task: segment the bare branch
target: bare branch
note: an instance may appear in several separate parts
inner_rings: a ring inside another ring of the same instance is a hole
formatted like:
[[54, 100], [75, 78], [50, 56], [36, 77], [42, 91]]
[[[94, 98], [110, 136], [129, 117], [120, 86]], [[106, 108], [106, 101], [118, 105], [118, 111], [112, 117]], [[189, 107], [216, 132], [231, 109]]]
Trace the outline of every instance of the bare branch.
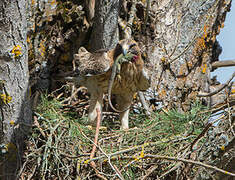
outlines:
[[180, 161], [185, 163], [189, 163], [204, 167], [208, 169], [214, 170], [222, 173], [228, 175], [235, 177], [235, 174], [213, 166], [206, 164], [202, 163], [202, 162], [190, 160], [181, 158], [171, 157], [158, 155], [154, 155], [148, 154], [149, 155], [145, 155], [144, 158], [150, 158], [163, 159], [173, 161]]
[[144, 109], [145, 109], [147, 115], [150, 115], [151, 113], [151, 109], [149, 107], [148, 103], [147, 103], [145, 98], [143, 92], [139, 91], [138, 94], [139, 97]]
[[235, 66], [235, 60], [225, 60], [223, 61], [217, 61], [212, 63], [212, 68], [215, 69], [213, 68], [226, 67]]
[[224, 89], [226, 87], [227, 87], [232, 80], [235, 76], [235, 72], [234, 72], [228, 81], [219, 88], [216, 90], [210, 93], [203, 93], [196, 95], [199, 97], [205, 97], [212, 96], [218, 93]]

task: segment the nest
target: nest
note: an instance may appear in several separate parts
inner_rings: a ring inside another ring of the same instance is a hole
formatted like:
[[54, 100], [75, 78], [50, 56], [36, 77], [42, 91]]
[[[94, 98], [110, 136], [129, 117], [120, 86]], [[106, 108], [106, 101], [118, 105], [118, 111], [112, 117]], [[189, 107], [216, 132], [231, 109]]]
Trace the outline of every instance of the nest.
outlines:
[[[65, 110], [69, 108], [56, 99], [43, 96], [40, 104], [34, 114], [34, 124], [31, 135], [26, 143], [26, 149], [24, 155], [24, 163], [20, 172], [20, 176], [23, 180], [26, 177], [30, 179], [76, 179], [96, 179], [98, 177], [104, 179], [115, 179], [118, 177], [121, 179], [153, 179], [160, 178], [173, 179], [177, 175], [181, 177], [193, 177], [198, 171], [198, 165], [212, 170], [211, 173], [217, 171], [216, 167], [207, 167], [196, 163], [201, 154], [200, 150], [205, 146], [206, 139], [205, 135], [211, 126], [206, 129], [204, 123], [209, 119], [209, 112], [201, 113], [205, 108], [199, 104], [195, 104], [190, 112], [182, 114], [174, 110], [170, 111], [164, 111], [152, 114], [151, 117], [147, 117], [143, 114], [131, 114], [130, 121], [132, 128], [127, 131], [118, 130], [120, 122], [115, 121], [117, 115], [114, 113], [106, 113], [102, 124], [107, 128], [100, 128], [99, 138], [96, 143], [93, 140], [96, 133], [95, 129], [87, 125], [87, 117], [78, 116], [79, 112], [70, 107], [70, 111]], [[79, 107], [81, 111], [86, 111], [86, 105], [83, 108]], [[92, 149], [96, 146], [95, 153]]]

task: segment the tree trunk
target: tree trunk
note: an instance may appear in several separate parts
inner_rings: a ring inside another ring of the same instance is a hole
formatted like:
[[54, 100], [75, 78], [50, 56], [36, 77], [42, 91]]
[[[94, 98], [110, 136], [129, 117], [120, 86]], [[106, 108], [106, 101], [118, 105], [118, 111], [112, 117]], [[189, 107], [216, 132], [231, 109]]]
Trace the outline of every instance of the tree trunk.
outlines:
[[160, 100], [165, 107], [170, 108], [175, 108], [186, 111], [190, 108], [190, 104], [195, 101], [198, 91], [209, 91], [209, 76], [211, 69], [211, 63], [218, 59], [218, 54], [214, 56], [216, 49], [213, 48], [216, 41], [216, 36], [223, 25], [224, 19], [232, 1], [220, 1], [216, 0], [204, 1], [190, 1], [186, 0], [182, 1], [176, 1], [162, 0], [160, 1], [152, 1], [150, 9], [151, 15], [147, 24], [147, 36], [141, 37], [142, 45], [145, 49], [148, 55], [149, 64], [148, 65], [152, 75], [152, 86], [157, 96], [156, 99]]
[[119, 40], [118, 27], [119, 4], [119, 0], [110, 0], [112, 1], [106, 0], [96, 0], [95, 3], [95, 14], [93, 28], [90, 44], [91, 44], [91, 50], [93, 51], [101, 49], [110, 49], [114, 48]]
[[1, 132], [0, 141], [1, 146], [0, 171], [0, 179], [16, 179], [17, 171], [21, 165], [21, 157], [24, 137], [30, 128], [31, 120], [31, 110], [29, 104], [29, 100], [28, 81], [29, 77], [28, 72], [28, 49], [26, 41], [27, 35], [27, 29], [26, 12], [27, 0], [2, 0], [0, 3], [0, 78], [1, 84], [0, 88], [1, 96], [1, 102], [0, 107], [1, 111], [0, 118], [0, 134]]

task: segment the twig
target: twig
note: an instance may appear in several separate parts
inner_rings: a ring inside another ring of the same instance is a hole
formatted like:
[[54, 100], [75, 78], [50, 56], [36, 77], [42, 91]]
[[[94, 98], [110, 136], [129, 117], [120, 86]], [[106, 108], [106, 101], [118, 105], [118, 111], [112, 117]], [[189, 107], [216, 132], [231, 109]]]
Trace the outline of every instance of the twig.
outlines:
[[[79, 88], [77, 90], [75, 90], [76, 91], [72, 90], [73, 93], [72, 94], [71, 96], [60, 102], [63, 104], [64, 103], [68, 101], [71, 101], [72, 98], [81, 90], [83, 89], [87, 89], [85, 87], [82, 86], [82, 87]], [[74, 86], [73, 86], [74, 87]], [[74, 91], [74, 92], [73, 91]], [[69, 103], [70, 104], [70, 103]]]
[[203, 162], [196, 161], [180, 158], [165, 156], [158, 155], [154, 155], [148, 154], [149, 155], [145, 155], [144, 158], [148, 158], [163, 159], [173, 161], [180, 161], [185, 163], [189, 163], [204, 167], [208, 169], [214, 170], [222, 173], [228, 175], [235, 177], [235, 174], [213, 166], [207, 164], [201, 163]]
[[235, 60], [224, 60], [222, 61], [217, 61], [212, 63], [212, 68], [214, 69], [220, 67], [226, 67], [235, 66]]
[[32, 172], [28, 177], [27, 180], [31, 180], [36, 170], [37, 166], [35, 165]]
[[151, 113], [151, 111], [145, 99], [143, 92], [139, 91], [138, 94], [139, 97], [144, 109], [145, 109], [147, 115], [150, 115]]
[[36, 116], [34, 116], [34, 123], [36, 127], [37, 127], [44, 138], [46, 138], [46, 135], [41, 128], [39, 124]]
[[[224, 109], [228, 108], [228, 104], [226, 103], [227, 104], [222, 104], [221, 106], [213, 108], [209, 110], [205, 111], [203, 111], [197, 114], [202, 114], [212, 112], [210, 113], [215, 113], [223, 109]], [[228, 102], [230, 106], [234, 106], [235, 105], [235, 101], [232, 101]]]
[[232, 80], [235, 76], [235, 72], [234, 72], [228, 81], [219, 88], [216, 90], [210, 93], [203, 93], [196, 95], [199, 97], [205, 97], [212, 96], [218, 93], [224, 89], [226, 87], [227, 87]]
[[193, 146], [197, 143], [197, 141], [203, 137], [212, 125], [214, 123], [208, 123], [207, 125], [203, 130], [193, 142], [192, 141], [191, 148], [189, 149], [193, 150]]
[[159, 180], [164, 177], [168, 174], [169, 174], [179, 168], [182, 164], [182, 162], [178, 162], [175, 166], [174, 164], [174, 167], [173, 167], [169, 170], [160, 176], [157, 180]]
[[233, 136], [235, 136], [235, 134], [233, 128], [231, 117], [231, 112], [229, 102], [228, 98], [229, 99], [228, 95], [229, 96], [227, 93], [227, 99], [228, 113], [228, 119], [230, 127], [231, 133], [232, 131]]
[[154, 166], [150, 168], [148, 169], [150, 169], [148, 173], [142, 178], [140, 179], [142, 180], [146, 180], [148, 177], [150, 175], [159, 167], [155, 165], [156, 166]]
[[[189, 137], [177, 138], [169, 140], [159, 141], [154, 142], [146, 143], [136, 146], [126, 149], [122, 150], [112, 153], [104, 155], [91, 159], [86, 159], [83, 161], [87, 160], [91, 161], [95, 161], [98, 160], [103, 159], [108, 156], [108, 157], [117, 156], [117, 155], [125, 153], [139, 149], [141, 149], [144, 145], [145, 147], [150, 146], [154, 146], [164, 143], [162, 144], [172, 142], [177, 142], [193, 137], [191, 136], [187, 136]], [[93, 140], [90, 140], [87, 136], [86, 138], [91, 141]], [[85, 134], [82, 131], [83, 135]]]
[[[183, 163], [181, 162], [176, 163], [170, 170], [169, 170], [160, 176], [158, 179], [159, 180], [164, 177], [168, 174], [169, 174], [174, 171], [180, 168]], [[186, 146], [186, 148], [184, 147], [181, 148], [185, 148], [183, 154], [182, 152], [181, 158], [183, 158], [188, 157], [186, 156], [192, 152], [193, 151], [188, 151], [190, 148], [190, 146]], [[180, 151], [181, 150], [177, 151], [180, 152]]]

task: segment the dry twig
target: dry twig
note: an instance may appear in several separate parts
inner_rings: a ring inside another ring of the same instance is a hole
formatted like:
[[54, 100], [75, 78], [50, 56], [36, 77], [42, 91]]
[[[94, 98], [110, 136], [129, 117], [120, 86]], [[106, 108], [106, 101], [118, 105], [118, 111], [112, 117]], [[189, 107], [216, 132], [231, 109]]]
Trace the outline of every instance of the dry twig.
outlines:
[[158, 155], [154, 155], [148, 154], [149, 155], [145, 155], [144, 158], [148, 158], [163, 159], [173, 161], [180, 161], [185, 163], [189, 163], [204, 167], [208, 169], [214, 170], [222, 173], [228, 175], [235, 177], [235, 174], [231, 172], [226, 171], [222, 169], [218, 168], [217, 167], [202, 163], [202, 162], [190, 160], [181, 158], [171, 157]]
[[232, 80], [235, 76], [235, 72], [234, 72], [228, 81], [219, 88], [216, 90], [210, 93], [202, 93], [198, 94], [198, 97], [205, 97], [212, 96], [218, 93], [224, 89], [226, 87], [227, 87]]

